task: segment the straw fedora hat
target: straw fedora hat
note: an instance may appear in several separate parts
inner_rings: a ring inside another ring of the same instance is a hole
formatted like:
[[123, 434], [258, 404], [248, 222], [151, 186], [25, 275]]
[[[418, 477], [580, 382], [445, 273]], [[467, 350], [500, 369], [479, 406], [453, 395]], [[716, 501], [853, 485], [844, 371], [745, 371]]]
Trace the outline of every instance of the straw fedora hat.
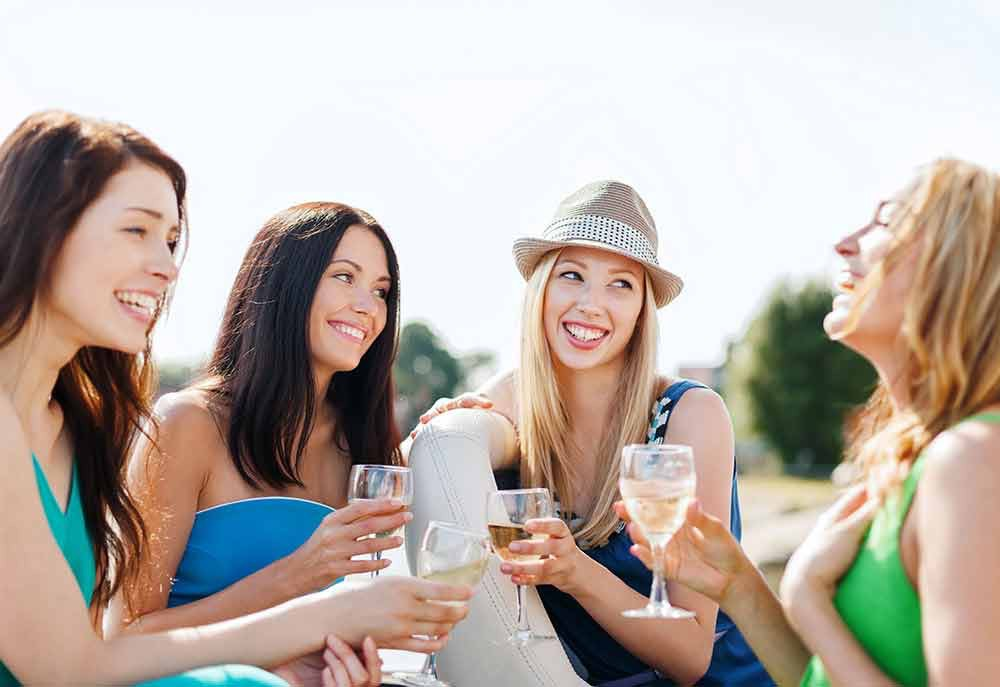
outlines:
[[552, 220], [539, 237], [525, 237], [517, 239], [513, 245], [513, 254], [519, 271], [527, 281], [540, 259], [548, 252], [570, 246], [583, 246], [610, 251], [632, 259], [643, 265], [651, 279], [656, 307], [662, 308], [681, 292], [683, 285], [681, 278], [660, 266], [657, 259], [658, 237], [654, 221], [645, 204], [635, 190], [626, 184], [615, 181], [598, 181], [586, 185], [563, 200], [560, 204]]

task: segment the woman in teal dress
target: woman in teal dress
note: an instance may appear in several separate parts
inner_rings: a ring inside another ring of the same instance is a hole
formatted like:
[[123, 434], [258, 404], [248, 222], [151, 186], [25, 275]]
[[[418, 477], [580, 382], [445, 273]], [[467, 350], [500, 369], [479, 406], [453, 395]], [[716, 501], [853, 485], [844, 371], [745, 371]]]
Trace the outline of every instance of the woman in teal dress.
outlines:
[[[1000, 520], [1000, 251], [1000, 175], [960, 160], [944, 159], [927, 166], [902, 192], [880, 203], [871, 221], [836, 244], [844, 265], [837, 279], [839, 294], [823, 324], [828, 334], [868, 358], [880, 375], [880, 384], [858, 419], [851, 453], [864, 479], [827, 512], [789, 562], [780, 587], [785, 610], [722, 523], [692, 505], [685, 529], [676, 536], [674, 578], [715, 600], [734, 619], [779, 684], [824, 687], [831, 685], [984, 685], [998, 682], [1000, 656], [993, 645], [1000, 630], [1000, 591], [996, 584], [1000, 546], [994, 527]], [[650, 563], [648, 547], [636, 546], [634, 552]]]
[[[149, 536], [125, 483], [124, 468], [138, 428], [147, 426], [151, 380], [149, 335], [177, 275], [176, 258], [184, 238], [185, 172], [153, 143], [129, 127], [52, 111], [30, 116], [0, 146], [0, 429], [3, 478], [0, 482], [0, 618], [0, 684], [132, 684], [157, 679], [159, 684], [369, 684], [378, 671], [373, 642], [429, 650], [442, 642], [411, 640], [410, 635], [445, 635], [466, 609], [428, 601], [468, 599], [470, 589], [396, 577], [350, 590], [327, 589], [252, 615], [218, 623], [140, 636], [101, 640], [102, 609], [117, 592], [135, 583]], [[183, 671], [226, 663], [242, 663], [274, 668], [279, 675], [248, 667], [227, 667], [177, 676]], [[366, 643], [364, 660], [352, 653]]]
[[398, 503], [361, 501], [347, 505], [348, 477], [353, 464], [400, 464], [399, 435], [394, 418], [392, 364], [398, 339], [399, 265], [386, 231], [367, 213], [340, 203], [314, 202], [287, 208], [266, 221], [252, 241], [236, 277], [205, 376], [182, 391], [161, 397], [154, 412], [159, 420], [154, 441], [139, 441], [129, 477], [141, 511], [152, 532], [151, 548], [137, 585], [112, 608], [123, 632], [150, 632], [210, 622], [261, 610], [330, 585], [346, 575], [382, 569], [389, 561], [373, 561], [368, 554], [401, 546], [401, 536], [370, 537], [402, 527], [410, 516]]

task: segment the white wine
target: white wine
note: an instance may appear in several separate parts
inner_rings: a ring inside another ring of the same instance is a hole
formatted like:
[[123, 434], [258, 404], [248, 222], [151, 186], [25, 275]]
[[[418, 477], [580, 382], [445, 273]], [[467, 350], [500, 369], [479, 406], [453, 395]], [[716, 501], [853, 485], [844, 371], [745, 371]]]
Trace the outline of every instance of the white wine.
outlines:
[[494, 552], [503, 560], [519, 562], [537, 560], [542, 557], [538, 554], [524, 554], [511, 552], [508, 547], [512, 542], [526, 540], [548, 540], [548, 534], [531, 534], [526, 531], [523, 524], [487, 524]]
[[647, 537], [670, 536], [680, 528], [683, 523], [688, 505], [694, 496], [694, 479], [681, 482], [671, 482], [664, 480], [643, 480], [621, 479], [620, 489], [630, 516], [640, 527]]
[[[393, 530], [380, 532], [367, 536], [373, 536], [377, 538], [386, 538], [394, 536], [402, 536], [404, 530], [404, 526], [401, 526]], [[373, 501], [377, 499], [357, 498], [350, 498], [349, 503]], [[408, 504], [404, 504], [405, 508]]]
[[[487, 561], [485, 557], [471, 563], [443, 570], [434, 570], [428, 573], [421, 571], [418, 576], [425, 580], [447, 584], [474, 586], [478, 584], [484, 574]], [[467, 602], [459, 601], [436, 601], [432, 603], [454, 606], [463, 606]], [[422, 567], [421, 563], [417, 565]]]

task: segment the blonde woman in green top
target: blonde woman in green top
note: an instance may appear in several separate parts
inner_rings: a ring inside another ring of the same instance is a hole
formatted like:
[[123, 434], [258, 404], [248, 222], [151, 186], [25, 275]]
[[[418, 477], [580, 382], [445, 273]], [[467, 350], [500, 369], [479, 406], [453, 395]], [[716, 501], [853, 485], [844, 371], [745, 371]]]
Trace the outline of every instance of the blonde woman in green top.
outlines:
[[[861, 416], [850, 452], [865, 478], [826, 513], [786, 567], [779, 602], [723, 524], [692, 503], [686, 524], [673, 546], [672, 577], [717, 601], [738, 625], [778, 684], [817, 687], [829, 685], [991, 685], [1000, 673], [1000, 654], [993, 645], [1000, 630], [1000, 542], [994, 530], [1000, 519], [1000, 179], [997, 174], [963, 161], [944, 159], [928, 165], [901, 193], [879, 204], [873, 220], [836, 244], [845, 265], [836, 282], [840, 291], [823, 325], [830, 336], [864, 355], [878, 370], [881, 382]], [[640, 539], [632, 551], [649, 564], [649, 550]]]

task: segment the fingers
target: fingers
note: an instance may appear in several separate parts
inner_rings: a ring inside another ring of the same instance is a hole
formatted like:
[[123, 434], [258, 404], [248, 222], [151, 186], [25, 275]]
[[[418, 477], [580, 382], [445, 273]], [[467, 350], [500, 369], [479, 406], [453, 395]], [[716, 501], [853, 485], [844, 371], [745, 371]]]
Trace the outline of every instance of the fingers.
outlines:
[[382, 680], [381, 669], [382, 665], [382, 661], [377, 652], [377, 647], [373, 638], [369, 636], [365, 638], [362, 645], [363, 657], [365, 665], [369, 678], [368, 687], [380, 687]]
[[880, 506], [880, 502], [874, 499], [871, 499], [866, 501], [859, 507], [835, 525], [844, 532], [852, 532], [858, 539], [863, 535], [865, 530], [874, 517]]
[[381, 571], [387, 568], [391, 565], [391, 560], [386, 558], [375, 560], [370, 559], [346, 560], [339, 564], [337, 568], [339, 576], [363, 573], [369, 573], [377, 570]]
[[345, 535], [351, 539], [358, 539], [369, 535], [384, 532], [392, 532], [413, 520], [413, 513], [401, 510], [393, 514], [373, 516], [355, 521], [346, 528]]
[[468, 601], [472, 595], [473, 589], [466, 585], [451, 585], [412, 578], [404, 578], [418, 598], [429, 601]]
[[353, 556], [361, 554], [370, 554], [398, 548], [402, 545], [403, 541], [402, 537], [398, 536], [392, 536], [390, 537], [371, 537], [357, 540], [348, 547], [349, 555]]
[[649, 547], [649, 543], [641, 529], [635, 522], [628, 524], [627, 529], [629, 536], [634, 543], [645, 547]]
[[441, 635], [435, 639], [411, 637], [404, 637], [380, 642], [384, 648], [411, 651], [421, 653], [430, 653], [438, 651], [443, 648], [447, 641], [447, 635]]
[[[464, 602], [455, 601], [449, 602], [423, 603], [416, 611], [412, 617], [416, 620], [421, 622], [444, 623], [455, 624], [466, 617], [468, 613], [468, 605]], [[412, 632], [412, 634], [442, 634], [442, 632], [435, 633], [423, 632]]]
[[434, 417], [445, 412], [459, 408], [490, 408], [494, 405], [488, 398], [480, 394], [464, 394], [454, 399], [440, 399], [434, 404], [430, 410], [420, 416], [419, 420], [421, 424], [426, 424]]
[[520, 577], [530, 577], [537, 578], [545, 575], [546, 560], [529, 561], [519, 562], [506, 561], [501, 564], [500, 571], [505, 574]]
[[325, 662], [334, 672], [335, 676], [339, 679], [349, 678], [345, 684], [353, 687], [367, 684], [369, 680], [368, 673], [351, 647], [334, 635], [328, 635], [324, 655]]
[[561, 518], [539, 518], [527, 520], [524, 525], [525, 531], [534, 534], [547, 534], [552, 537], [570, 537], [571, 533], [567, 525]]
[[839, 497], [829, 509], [823, 514], [829, 522], [837, 522], [849, 516], [868, 502], [866, 484], [856, 484]]
[[652, 569], [653, 567], [653, 558], [651, 550], [648, 547], [634, 544], [630, 548], [630, 553], [641, 561], [647, 568]]
[[376, 515], [391, 514], [401, 511], [406, 505], [399, 499], [374, 499], [372, 500], [358, 500], [351, 502], [348, 506], [339, 509], [324, 518], [324, 524], [328, 522], [342, 525], [349, 524], [362, 519], [369, 518]]

